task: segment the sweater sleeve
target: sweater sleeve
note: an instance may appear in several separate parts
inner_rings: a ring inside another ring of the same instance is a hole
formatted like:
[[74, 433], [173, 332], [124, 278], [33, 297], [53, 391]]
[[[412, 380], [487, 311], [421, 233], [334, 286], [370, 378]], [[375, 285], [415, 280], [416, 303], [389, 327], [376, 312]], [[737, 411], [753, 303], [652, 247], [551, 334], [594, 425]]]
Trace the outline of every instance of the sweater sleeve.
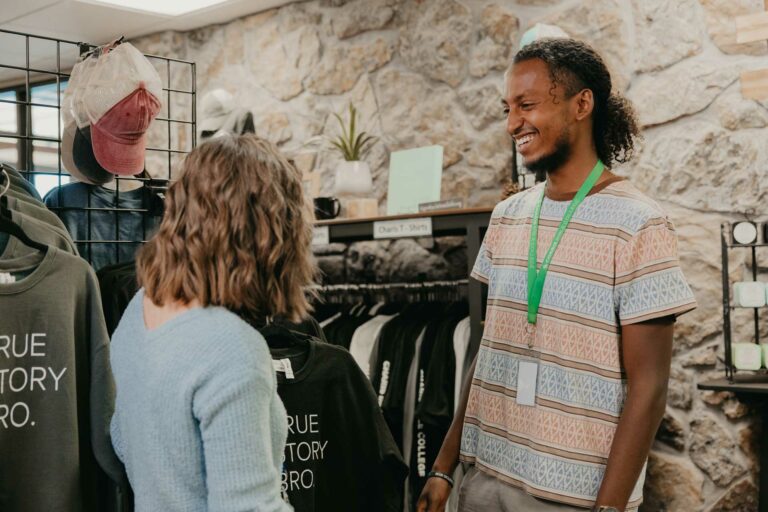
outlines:
[[194, 413], [199, 422], [203, 445], [206, 485], [208, 493], [208, 507], [211, 512], [254, 511], [265, 512], [289, 512], [293, 509], [280, 498], [280, 474], [274, 463], [271, 423], [274, 419], [270, 406], [272, 397], [276, 395], [276, 383], [258, 369], [238, 367], [228, 372], [219, 372], [204, 386], [196, 392], [194, 402]]
[[90, 389], [89, 393], [92, 448], [96, 459], [103, 470], [117, 484], [124, 485], [126, 481], [125, 472], [113, 449], [110, 433], [110, 422], [114, 411], [115, 395], [115, 386], [110, 363], [109, 340], [103, 314], [100, 293], [95, 274], [92, 269], [87, 268], [89, 329], [90, 363]]

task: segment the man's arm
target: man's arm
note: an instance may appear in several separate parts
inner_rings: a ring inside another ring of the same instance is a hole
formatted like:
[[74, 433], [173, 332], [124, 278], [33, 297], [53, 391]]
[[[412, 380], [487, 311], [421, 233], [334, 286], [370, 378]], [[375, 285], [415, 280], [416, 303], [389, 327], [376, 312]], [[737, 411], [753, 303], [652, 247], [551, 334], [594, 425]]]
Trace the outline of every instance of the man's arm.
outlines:
[[[453, 419], [432, 469], [445, 474], [452, 475], [459, 462], [459, 456], [464, 419], [467, 407], [469, 394], [477, 360], [476, 355], [463, 383], [460, 401]], [[450, 484], [441, 478], [429, 478], [421, 494], [417, 506], [417, 512], [440, 512], [444, 511], [446, 503], [451, 491]]]
[[602, 484], [596, 502], [597, 506], [612, 506], [624, 511], [646, 460], [665, 410], [672, 351], [672, 342], [674, 322], [674, 317], [665, 317], [657, 320], [624, 326], [621, 331], [623, 364], [626, 371], [628, 388], [627, 397], [613, 442]]

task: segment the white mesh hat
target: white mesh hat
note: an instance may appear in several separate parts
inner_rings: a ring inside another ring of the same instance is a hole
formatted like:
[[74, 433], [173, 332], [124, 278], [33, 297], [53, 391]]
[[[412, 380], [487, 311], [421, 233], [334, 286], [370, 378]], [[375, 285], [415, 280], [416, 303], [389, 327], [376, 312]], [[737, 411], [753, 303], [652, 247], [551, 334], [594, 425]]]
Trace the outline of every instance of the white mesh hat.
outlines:
[[[75, 143], [74, 143], [78, 128], [77, 119], [88, 120], [83, 114], [82, 103], [80, 103], [80, 108], [75, 108], [75, 100], [78, 96], [82, 98], [81, 92], [84, 84], [96, 63], [96, 58], [88, 58], [83, 61], [77, 63], [71, 71], [69, 80], [62, 96], [61, 112], [63, 132], [61, 143], [61, 157], [63, 166], [69, 173], [73, 177], [79, 181], [97, 185], [101, 185], [112, 181], [114, 176], [102, 169], [94, 168], [81, 168], [75, 162], [74, 151]], [[84, 122], [84, 127], [89, 124]]]
[[86, 115], [83, 104], [85, 87], [97, 62], [96, 57], [90, 57], [75, 65], [71, 73], [70, 78], [62, 99], [62, 120], [65, 126], [70, 119], [74, 119], [79, 127], [84, 128], [90, 124]]
[[84, 112], [88, 119], [90, 124], [95, 124], [112, 108], [140, 88], [144, 88], [160, 102], [162, 95], [162, 84], [159, 74], [149, 61], [131, 43], [123, 43], [107, 53], [100, 56], [95, 65], [82, 92]]

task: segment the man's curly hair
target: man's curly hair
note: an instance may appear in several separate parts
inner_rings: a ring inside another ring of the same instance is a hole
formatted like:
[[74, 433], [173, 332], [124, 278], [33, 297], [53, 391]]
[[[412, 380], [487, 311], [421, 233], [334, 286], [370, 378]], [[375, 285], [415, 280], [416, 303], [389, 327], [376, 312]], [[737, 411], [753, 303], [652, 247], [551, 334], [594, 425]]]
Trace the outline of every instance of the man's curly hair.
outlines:
[[629, 101], [617, 93], [612, 92], [612, 82], [610, 74], [601, 56], [590, 46], [577, 40], [562, 38], [545, 38], [536, 41], [522, 48], [515, 56], [514, 63], [535, 59], [542, 60], [548, 65], [553, 86], [552, 95], [557, 84], [562, 85], [567, 99], [584, 89], [590, 89], [594, 97], [593, 126], [593, 136], [598, 156], [606, 166], [611, 166], [614, 162], [623, 163], [628, 161], [633, 157], [634, 143], [640, 136], [640, 132], [634, 109]]

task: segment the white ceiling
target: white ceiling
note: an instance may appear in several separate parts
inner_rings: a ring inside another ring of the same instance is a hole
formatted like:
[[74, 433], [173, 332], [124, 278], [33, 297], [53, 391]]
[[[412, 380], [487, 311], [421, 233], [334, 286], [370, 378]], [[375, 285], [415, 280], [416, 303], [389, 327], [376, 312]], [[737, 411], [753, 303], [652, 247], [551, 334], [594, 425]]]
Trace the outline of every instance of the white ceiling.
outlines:
[[[87, 0], [0, 0], [0, 29], [8, 30], [78, 42], [101, 44], [123, 35], [128, 39], [165, 30], [185, 31], [208, 25], [225, 22], [246, 15], [291, 3], [297, 0], [228, 0], [220, 4], [180, 16], [168, 16], [137, 11]], [[26, 55], [25, 38], [0, 32], [0, 64], [25, 67]], [[30, 67], [51, 71], [56, 70], [56, 48], [54, 43], [38, 39], [30, 39]], [[76, 47], [69, 45], [61, 45], [61, 70], [70, 69], [77, 56]], [[0, 67], [0, 86], [16, 80], [24, 80], [25, 72]]]
[[104, 43], [120, 35], [130, 38], [170, 29], [184, 31], [207, 25], [224, 22], [243, 16], [289, 3], [296, 0], [227, 0], [219, 4], [180, 16], [168, 16], [142, 12], [87, 0], [2, 0], [2, 9], [0, 9], [0, 28], [75, 41], [86, 41], [94, 43]]

